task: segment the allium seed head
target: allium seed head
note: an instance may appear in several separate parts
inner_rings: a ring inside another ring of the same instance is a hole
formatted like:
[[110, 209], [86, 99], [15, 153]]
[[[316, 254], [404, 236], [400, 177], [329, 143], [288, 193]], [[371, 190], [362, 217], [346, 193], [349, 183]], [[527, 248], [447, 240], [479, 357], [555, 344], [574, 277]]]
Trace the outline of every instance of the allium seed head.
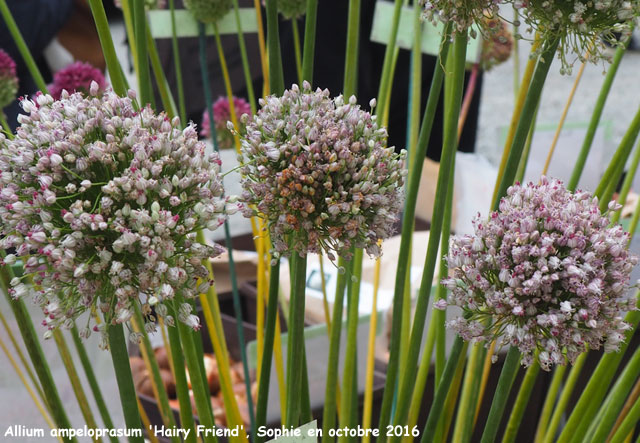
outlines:
[[451, 290], [448, 303], [462, 307], [466, 314], [448, 323], [465, 340], [501, 340], [502, 344], [516, 346], [523, 354], [523, 364], [531, 364], [538, 349], [540, 366], [547, 371], [554, 365], [574, 361], [586, 348], [597, 349], [604, 343], [605, 351], [618, 350], [619, 338], [629, 326], [622, 320], [623, 312], [629, 310], [629, 297], [625, 294], [629, 286], [629, 275], [639, 259], [627, 251], [628, 235], [619, 225], [610, 228], [608, 215], [600, 213], [596, 199], [586, 192], [566, 190], [561, 181], [542, 178], [540, 184], [516, 185], [509, 188], [507, 195], [500, 201], [500, 209], [485, 219], [478, 217], [474, 222], [475, 234], [453, 238], [447, 260], [453, 275], [442, 282]]
[[[346, 104], [342, 96], [331, 100], [328, 90], [312, 90], [306, 81], [301, 89], [295, 84], [280, 97], [271, 96], [260, 101], [261, 109], [248, 123], [243, 137], [241, 154], [243, 195], [247, 215], [255, 214], [267, 220], [276, 254], [288, 254], [293, 251], [302, 254], [327, 251], [332, 258], [334, 253], [347, 256], [351, 246], [366, 248], [371, 255], [380, 255], [379, 241], [390, 236], [398, 213], [402, 207], [405, 151], [399, 154], [386, 147], [387, 129], [378, 127], [375, 118], [360, 108], [353, 96]], [[293, 234], [293, 244], [289, 247], [287, 239]]]
[[488, 29], [485, 18], [488, 16], [497, 16], [500, 3], [504, 0], [419, 0], [424, 7], [423, 18], [435, 24], [438, 22], [451, 23], [453, 26], [452, 32], [467, 31], [472, 25], [476, 25], [482, 30]]

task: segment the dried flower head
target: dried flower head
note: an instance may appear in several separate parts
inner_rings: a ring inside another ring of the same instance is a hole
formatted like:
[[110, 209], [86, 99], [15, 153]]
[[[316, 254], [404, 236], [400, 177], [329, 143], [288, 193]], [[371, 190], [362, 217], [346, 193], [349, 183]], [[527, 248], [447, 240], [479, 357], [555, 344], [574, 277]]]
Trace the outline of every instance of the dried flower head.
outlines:
[[232, 9], [233, 5], [232, 0], [184, 0], [185, 7], [190, 10], [196, 20], [206, 23], [216, 23]]
[[[439, 21], [445, 23], [451, 23], [453, 27], [452, 32], [467, 31], [472, 25], [476, 25], [482, 30], [487, 29], [485, 17], [490, 16], [497, 16], [500, 3], [504, 0], [420, 0], [424, 7], [423, 18], [435, 24]], [[475, 30], [471, 29], [470, 33], [472, 37], [475, 37]]]
[[342, 95], [331, 100], [328, 89], [312, 91], [309, 83], [305, 82], [300, 90], [296, 84], [281, 97], [271, 96], [260, 101], [261, 108], [252, 119], [247, 119], [246, 133], [243, 137], [241, 157], [244, 192], [242, 198], [246, 203], [245, 215], [259, 215], [267, 220], [276, 255], [296, 252], [300, 254], [326, 252], [333, 258], [335, 253], [348, 257], [351, 246], [366, 248], [369, 254], [380, 255], [378, 241], [391, 236], [394, 222], [403, 202], [404, 151], [397, 155], [393, 149], [386, 147], [387, 129], [378, 127], [375, 116], [361, 109], [353, 96], [345, 103]]
[[587, 348], [597, 349], [603, 344], [606, 352], [617, 350], [628, 326], [622, 319], [622, 312], [633, 308], [632, 300], [625, 295], [631, 271], [639, 259], [627, 250], [629, 235], [618, 225], [610, 228], [607, 215], [600, 212], [596, 198], [584, 191], [569, 192], [560, 181], [543, 178], [540, 184], [517, 185], [510, 187], [506, 197], [501, 200], [499, 211], [492, 213], [488, 220], [477, 218], [474, 223], [475, 234], [453, 238], [447, 260], [454, 274], [443, 282], [450, 291], [448, 302], [463, 308], [466, 315], [449, 322], [449, 326], [467, 340], [502, 340], [502, 344], [516, 346], [523, 354], [523, 363], [529, 365], [537, 357], [542, 368], [548, 370], [554, 365], [572, 361]]
[[18, 90], [18, 80], [16, 70], [16, 65], [14, 61], [4, 50], [0, 49], [0, 110], [13, 102], [16, 98]]
[[618, 0], [534, 0], [525, 1], [519, 0], [514, 3], [524, 18], [525, 23], [538, 31], [544, 40], [552, 40], [559, 39], [560, 44], [558, 53], [562, 63], [561, 73], [570, 73], [575, 60], [583, 61], [588, 59], [594, 63], [605, 58], [603, 39], [613, 45], [619, 45], [630, 34], [633, 24], [633, 19], [640, 14], [640, 3], [636, 1]]
[[88, 95], [92, 82], [96, 82], [100, 91], [104, 91], [106, 84], [105, 78], [102, 72], [88, 63], [80, 62], [74, 62], [56, 73], [54, 76], [53, 82], [49, 87], [49, 91], [52, 97], [56, 100], [60, 99], [62, 91], [65, 90], [70, 94], [77, 92], [81, 92]]
[[480, 63], [483, 70], [487, 71], [500, 64], [504, 63], [510, 58], [513, 47], [513, 37], [506, 22], [497, 16], [492, 18], [485, 18], [486, 26], [490, 31], [483, 40], [482, 50]]
[[[104, 315], [106, 324], [127, 322], [138, 304], [151, 323], [159, 315], [171, 322], [165, 302], [172, 300], [177, 290], [189, 298], [202, 291], [196, 280], [209, 276], [203, 262], [220, 253], [220, 248], [196, 243], [196, 231], [203, 228], [214, 229], [223, 223], [227, 214], [237, 210], [239, 205], [223, 197], [219, 156], [205, 154], [205, 143], [199, 142], [193, 124], [181, 131], [178, 119], [169, 120], [164, 114], [157, 115], [148, 107], [136, 112], [132, 99], [135, 94], [122, 98], [109, 90], [99, 96], [96, 82], [90, 86], [90, 95], [63, 93], [58, 102], [49, 95], [39, 95], [34, 101], [24, 99], [21, 103], [26, 115], [20, 115], [15, 139], [0, 138], [0, 216], [2, 220], [0, 247], [5, 250], [15, 249], [15, 254], [6, 255], [5, 263], [23, 258], [25, 275], [33, 276], [35, 297], [46, 316], [43, 325], [50, 329], [68, 325], [85, 311], [95, 307]], [[12, 284], [11, 294], [17, 298], [31, 291], [23, 280], [17, 279]], [[178, 319], [197, 329], [193, 316], [181, 308]]]
[[[234, 136], [227, 126], [227, 122], [231, 120], [231, 114], [229, 105], [229, 101], [227, 97], [220, 97], [212, 104], [216, 135], [219, 149], [234, 149]], [[245, 114], [251, 115], [251, 108], [248, 102], [241, 98], [233, 97], [235, 113], [238, 118]], [[203, 114], [200, 130], [200, 136], [207, 138], [211, 137], [209, 113], [206, 109]], [[239, 131], [242, 135], [245, 129], [243, 124], [239, 122], [240, 127]]]

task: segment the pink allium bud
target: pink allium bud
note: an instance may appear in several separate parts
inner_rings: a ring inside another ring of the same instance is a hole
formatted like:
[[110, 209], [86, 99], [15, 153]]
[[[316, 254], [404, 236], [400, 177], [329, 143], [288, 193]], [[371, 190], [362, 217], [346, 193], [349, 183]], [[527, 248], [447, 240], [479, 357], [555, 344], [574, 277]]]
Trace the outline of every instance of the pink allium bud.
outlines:
[[[106, 81], [102, 72], [98, 69], [87, 63], [81, 62], [75, 62], [55, 73], [53, 82], [49, 87], [50, 94], [56, 100], [60, 99], [63, 90], [65, 90], [70, 94], [77, 92], [81, 92], [86, 95], [88, 95], [93, 82], [95, 82], [99, 91], [103, 91], [106, 86]], [[96, 95], [95, 92], [90, 95]]]
[[[107, 90], [95, 96], [74, 93], [56, 101], [46, 94], [38, 107], [28, 99], [21, 103], [29, 110], [12, 141], [0, 133], [0, 249], [14, 248], [25, 264], [24, 270], [42, 290], [37, 302], [47, 311], [46, 326], [51, 329], [64, 325], [93, 307], [104, 314], [106, 324], [128, 321], [137, 302], [144, 313], [150, 313], [152, 305], [158, 317], [168, 311], [164, 305], [178, 290], [188, 299], [198, 295], [197, 280], [208, 275], [204, 263], [221, 252], [221, 247], [198, 244], [195, 233], [205, 227], [218, 225], [225, 217], [228, 198], [224, 198], [218, 154], [206, 155], [204, 143], [198, 141], [194, 125], [181, 130], [177, 120], [170, 121], [164, 114], [157, 115], [148, 107], [137, 112], [131, 99]], [[193, 328], [199, 327], [192, 317], [183, 317]], [[26, 295], [21, 285], [13, 294]]]
[[[244, 193], [242, 197], [247, 206], [246, 214], [255, 214], [267, 220], [276, 254], [289, 254], [294, 251], [300, 254], [326, 252], [348, 255], [351, 246], [366, 248], [370, 255], [380, 255], [378, 241], [391, 236], [398, 212], [402, 209], [405, 153], [397, 154], [387, 146], [387, 129], [378, 127], [375, 117], [360, 108], [352, 96], [346, 104], [342, 96], [331, 100], [328, 90], [312, 90], [306, 81], [301, 89], [295, 84], [280, 97], [271, 96], [260, 101], [261, 108], [248, 124], [242, 142], [241, 157]], [[290, 246], [286, 240], [293, 234], [294, 240]]]
[[13, 102], [16, 98], [18, 90], [18, 81], [15, 62], [13, 60], [4, 50], [0, 49], [0, 110]]
[[[219, 149], [234, 149], [234, 138], [233, 134], [229, 129], [227, 125], [231, 119], [231, 113], [228, 98], [220, 96], [212, 105], [214, 122]], [[243, 135], [245, 126], [242, 122], [241, 116], [246, 115], [251, 116], [252, 113], [250, 105], [246, 100], [234, 96], [233, 101], [236, 115], [240, 126], [239, 131]], [[211, 138], [209, 113], [206, 109], [203, 113], [200, 134], [202, 137]]]
[[[507, 197], [502, 199], [499, 210], [486, 219], [477, 218], [474, 222], [475, 234], [453, 238], [447, 260], [454, 274], [443, 282], [451, 291], [448, 304], [462, 307], [466, 314], [449, 323], [450, 327], [467, 340], [499, 341], [503, 344], [515, 346], [523, 353], [523, 363], [531, 363], [538, 349], [541, 367], [548, 371], [553, 364], [565, 364], [558, 356], [560, 350], [571, 363], [587, 348], [598, 349], [603, 343], [606, 351], [617, 349], [620, 336], [628, 326], [622, 320], [624, 311], [629, 310], [629, 297], [624, 294], [629, 287], [630, 273], [639, 260], [627, 250], [629, 236], [619, 225], [611, 227], [607, 215], [600, 213], [596, 199], [586, 192], [571, 193], [558, 181], [542, 177], [540, 184], [516, 185], [509, 188]], [[481, 250], [473, 246], [483, 244]]]
[[491, 18], [484, 18], [489, 31], [483, 39], [481, 59], [480, 62], [483, 70], [487, 71], [506, 61], [510, 58], [512, 52], [514, 41], [508, 25], [504, 20], [496, 16]]

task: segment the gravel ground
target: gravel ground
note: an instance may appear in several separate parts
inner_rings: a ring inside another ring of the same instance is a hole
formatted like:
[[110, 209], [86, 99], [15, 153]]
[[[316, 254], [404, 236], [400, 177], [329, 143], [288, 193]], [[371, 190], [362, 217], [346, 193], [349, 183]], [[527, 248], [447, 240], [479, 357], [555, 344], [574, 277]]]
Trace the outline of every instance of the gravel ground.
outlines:
[[[513, 88], [513, 62], [509, 61], [485, 75], [477, 147], [477, 151], [496, 165], [499, 161], [502, 150], [502, 138], [505, 129], [508, 125], [514, 101]], [[603, 115], [603, 121], [609, 122], [610, 138], [604, 133], [598, 136], [593, 157], [595, 164], [590, 180], [597, 179], [598, 170], [603, 171], [603, 161], [617, 146], [640, 103], [640, 97], [635, 94], [640, 70], [640, 53], [630, 51], [622, 62]], [[7, 427], [11, 424], [47, 429], [47, 425], [37, 412], [4, 354], [0, 359], [0, 398], [4, 399], [0, 404], [0, 442], [56, 441], [52, 438], [38, 439], [29, 438], [17, 439], [3, 436]], [[559, 64], [554, 61], [543, 95], [538, 120], [540, 127], [553, 128], [560, 116], [577, 71], [577, 66], [572, 76], [559, 75]], [[585, 71], [573, 105], [567, 117], [567, 126], [578, 127], [588, 122], [603, 80], [603, 66], [588, 65]], [[121, 426], [122, 422], [116, 386], [109, 354], [98, 349], [95, 336], [86, 345], [116, 426]], [[83, 421], [68, 380], [53, 341], [43, 342], [43, 348], [51, 364], [52, 372], [73, 424], [80, 427]], [[567, 135], [561, 139], [552, 170], [566, 171], [571, 168], [583, 137], [583, 130], [567, 130]], [[542, 161], [553, 132], [545, 131], [534, 140], [535, 161]], [[0, 309], [7, 316], [14, 332], [19, 333], [3, 297], [0, 301]], [[526, 64], [528, 43], [523, 42], [521, 46], [521, 67]], [[36, 324], [41, 315], [37, 308], [31, 307]], [[4, 328], [0, 333], [3, 342], [9, 342]], [[529, 174], [534, 176], [541, 172], [530, 170]], [[72, 346], [70, 337], [67, 342]]]

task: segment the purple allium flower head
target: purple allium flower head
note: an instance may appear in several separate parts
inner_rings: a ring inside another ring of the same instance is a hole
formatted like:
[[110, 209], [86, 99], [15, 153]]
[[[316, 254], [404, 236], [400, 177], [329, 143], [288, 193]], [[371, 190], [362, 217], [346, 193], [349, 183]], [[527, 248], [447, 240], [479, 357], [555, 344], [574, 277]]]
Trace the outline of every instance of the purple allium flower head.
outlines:
[[[326, 252], [333, 259], [335, 253], [348, 257], [350, 246], [365, 248], [370, 255], [380, 255], [379, 241], [392, 235], [394, 222], [403, 204], [404, 159], [407, 153], [395, 154], [394, 149], [386, 147], [387, 129], [378, 127], [375, 117], [361, 109], [353, 96], [345, 103], [342, 95], [331, 100], [328, 89], [312, 91], [309, 83], [305, 82], [300, 90], [296, 84], [281, 97], [271, 96], [260, 100], [261, 109], [252, 119], [244, 118], [247, 123], [240, 158], [242, 169], [243, 201], [247, 204], [245, 215], [257, 215], [266, 219], [270, 230], [275, 255], [296, 252], [300, 254]], [[287, 242], [289, 236], [294, 238], [290, 247]]]
[[476, 33], [474, 29], [470, 29], [472, 25], [476, 25], [482, 30], [489, 30], [485, 18], [489, 16], [493, 17], [498, 15], [500, 5], [505, 0], [420, 0], [424, 8], [423, 14], [423, 18], [435, 24], [438, 22], [448, 23], [452, 23], [452, 32], [466, 31], [470, 30], [471, 37], [475, 37]]
[[[215, 126], [219, 149], [234, 149], [234, 138], [233, 133], [227, 128], [227, 122], [231, 120], [231, 114], [229, 105], [229, 101], [227, 97], [219, 97], [212, 105]], [[245, 114], [251, 115], [251, 108], [248, 102], [241, 98], [233, 97], [233, 101], [236, 115], [238, 119]], [[203, 113], [200, 135], [206, 138], [210, 138], [210, 127], [209, 114], [206, 109]], [[244, 133], [244, 124], [240, 120], [238, 123], [240, 126], [239, 131], [240, 135]]]
[[612, 45], [620, 45], [629, 37], [633, 27], [633, 21], [640, 13], [640, 5], [639, 1], [617, 0], [516, 0], [514, 4], [526, 24], [539, 32], [543, 41], [560, 40], [558, 55], [562, 63], [561, 73], [570, 73], [575, 60], [584, 61], [588, 58], [593, 63], [607, 58], [605, 40]]
[[554, 365], [572, 361], [587, 348], [597, 349], [604, 343], [605, 352], [617, 350], [628, 326], [622, 319], [622, 313], [633, 308], [632, 299], [626, 296], [630, 273], [639, 259], [626, 250], [629, 236], [619, 225], [611, 227], [607, 214], [600, 213], [596, 198], [583, 190], [572, 193], [564, 188], [563, 182], [542, 177], [540, 184], [516, 185], [509, 188], [506, 197], [501, 200], [499, 211], [493, 212], [488, 219], [477, 218], [474, 222], [475, 234], [453, 238], [447, 261], [454, 274], [442, 282], [450, 291], [448, 304], [462, 307], [466, 314], [447, 324], [466, 340], [502, 340], [503, 344], [517, 346], [523, 354], [523, 364], [533, 363], [537, 349], [540, 366], [547, 371]]
[[[95, 306], [105, 317], [105, 324], [127, 322], [134, 312], [134, 303], [139, 305], [153, 328], [151, 309], [171, 323], [165, 304], [180, 290], [188, 299], [197, 296], [208, 276], [205, 261], [220, 254], [220, 247], [200, 245], [196, 240], [196, 232], [203, 228], [215, 229], [223, 223], [227, 214], [235, 212], [239, 205], [223, 195], [219, 157], [215, 154], [207, 155], [193, 124], [181, 131], [178, 119], [169, 120], [164, 114], [157, 115], [148, 107], [137, 112], [133, 104], [134, 92], [123, 98], [108, 90], [98, 96], [99, 85], [93, 82], [88, 95], [63, 93], [58, 102], [49, 95], [39, 95], [34, 101], [24, 99], [21, 103], [26, 115], [20, 115], [16, 138], [9, 140], [0, 135], [0, 236], [0, 248], [16, 250], [4, 260], [10, 262], [22, 257], [25, 272], [41, 290], [33, 291], [46, 316], [43, 325], [50, 329], [71, 324], [79, 315]], [[10, 290], [15, 298], [31, 290], [17, 278]], [[198, 324], [186, 308], [182, 308], [177, 319], [197, 328]]]
[[18, 87], [18, 81], [15, 62], [4, 50], [0, 49], [0, 109], [1, 109], [12, 103], [16, 98]]
[[88, 63], [78, 61], [71, 64], [59, 71], [54, 76], [53, 82], [49, 87], [49, 91], [52, 97], [56, 100], [60, 99], [62, 91], [65, 90], [70, 94], [77, 92], [88, 94], [92, 82], [96, 82], [100, 92], [106, 88], [106, 83], [105, 78], [102, 72]]
[[184, 0], [185, 7], [190, 10], [196, 20], [206, 23], [216, 23], [228, 13], [232, 9], [233, 5], [232, 0]]

